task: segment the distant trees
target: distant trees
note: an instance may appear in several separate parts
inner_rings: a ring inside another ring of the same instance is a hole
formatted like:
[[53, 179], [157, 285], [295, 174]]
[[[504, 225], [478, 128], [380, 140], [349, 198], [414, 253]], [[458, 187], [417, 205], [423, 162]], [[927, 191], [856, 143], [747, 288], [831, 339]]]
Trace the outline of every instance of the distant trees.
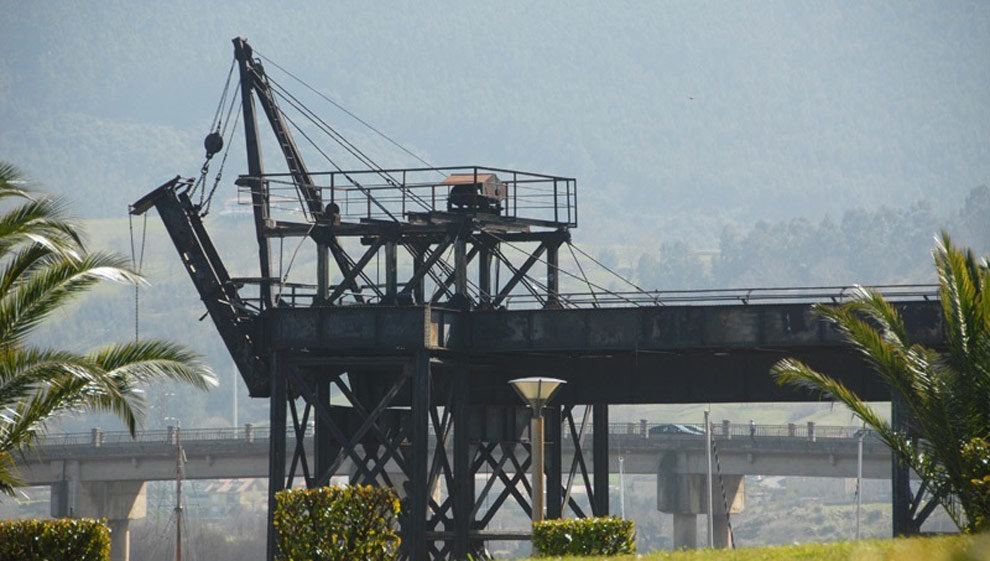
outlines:
[[852, 302], [838, 307], [819, 305], [816, 311], [839, 329], [873, 367], [878, 376], [905, 405], [911, 420], [909, 433], [892, 426], [880, 414], [840, 382], [793, 359], [782, 360], [771, 369], [778, 382], [808, 388], [845, 404], [879, 436], [921, 479], [961, 529], [976, 531], [990, 529], [990, 264], [954, 247], [944, 233], [933, 253], [937, 272], [947, 348], [942, 353], [911, 342], [898, 311], [877, 293], [862, 289]]
[[64, 202], [27, 191], [20, 174], [13, 166], [0, 162], [0, 261], [0, 491], [10, 493], [18, 482], [14, 456], [28, 450], [45, 430], [46, 423], [61, 414], [83, 410], [105, 411], [117, 415], [132, 433], [136, 430], [145, 408], [142, 385], [165, 380], [181, 381], [203, 390], [215, 385], [215, 377], [199, 356], [177, 344], [164, 341], [148, 340], [106, 345], [83, 354], [52, 347], [44, 348], [31, 345], [31, 335], [62, 307], [83, 295], [102, 280], [136, 284], [143, 279], [127, 267], [124, 258], [110, 253], [88, 251], [76, 226], [66, 217]]
[[855, 209], [846, 211], [837, 220], [827, 216], [817, 223], [801, 218], [775, 222], [761, 221], [746, 230], [731, 225], [723, 228], [716, 247], [701, 247], [682, 240], [662, 242], [659, 249], [640, 254], [633, 263], [637, 281], [645, 288], [674, 289], [785, 286], [806, 286], [932, 282], [930, 270], [924, 265], [933, 234], [946, 224], [951, 224], [966, 245], [990, 250], [990, 224], [984, 219], [990, 212], [990, 188], [982, 186], [972, 189], [959, 211], [944, 215], [937, 213], [930, 202], [921, 201], [902, 209], [885, 207], [875, 210]]

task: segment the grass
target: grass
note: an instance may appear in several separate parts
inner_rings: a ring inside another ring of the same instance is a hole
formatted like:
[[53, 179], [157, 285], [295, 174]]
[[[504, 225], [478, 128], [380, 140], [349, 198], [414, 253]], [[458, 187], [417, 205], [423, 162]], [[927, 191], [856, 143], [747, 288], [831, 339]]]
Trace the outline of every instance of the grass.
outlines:
[[990, 533], [978, 536], [947, 536], [842, 542], [747, 548], [732, 550], [696, 550], [627, 555], [608, 557], [551, 557], [533, 558], [533, 561], [552, 561], [557, 560], [578, 561], [786, 561], [990, 561]]

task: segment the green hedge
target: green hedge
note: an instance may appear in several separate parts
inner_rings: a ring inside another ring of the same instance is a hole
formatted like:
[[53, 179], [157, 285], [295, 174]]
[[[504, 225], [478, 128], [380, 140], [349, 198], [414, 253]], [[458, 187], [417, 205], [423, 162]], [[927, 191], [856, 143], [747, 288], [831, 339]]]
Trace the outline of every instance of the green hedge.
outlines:
[[533, 542], [535, 551], [542, 556], [589, 555], [615, 555], [635, 552], [635, 521], [615, 517], [596, 518], [549, 520], [533, 524]]
[[276, 493], [276, 509], [274, 515], [274, 525], [278, 535], [278, 551], [276, 557], [279, 561], [321, 561], [354, 560], [383, 561], [397, 559], [400, 540], [396, 530], [400, 503], [392, 490], [368, 486], [336, 486], [309, 490], [291, 489]]
[[108, 527], [101, 520], [81, 519], [27, 519], [0, 521], [0, 560], [37, 561], [107, 561], [110, 557], [110, 535]]

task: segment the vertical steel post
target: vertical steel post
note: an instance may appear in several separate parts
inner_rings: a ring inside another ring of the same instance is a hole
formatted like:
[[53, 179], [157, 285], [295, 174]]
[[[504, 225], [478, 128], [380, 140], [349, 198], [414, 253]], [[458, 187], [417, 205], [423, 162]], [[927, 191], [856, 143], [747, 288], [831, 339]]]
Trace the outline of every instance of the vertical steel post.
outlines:
[[465, 559], [472, 553], [470, 537], [472, 522], [471, 514], [475, 499], [474, 476], [471, 465], [470, 432], [470, 379], [469, 362], [466, 357], [461, 357], [456, 366], [453, 406], [453, 420], [454, 424], [453, 447], [454, 502], [453, 506], [455, 531], [454, 544], [454, 559], [460, 560]]
[[594, 516], [607, 516], [609, 512], [609, 472], [608, 403], [595, 403], [593, 407], [593, 464], [594, 468], [593, 481], [593, 500], [592, 510]]
[[271, 273], [270, 246], [269, 240], [264, 232], [269, 216], [267, 188], [263, 179], [264, 169], [254, 101], [254, 87], [255, 81], [252, 57], [254, 53], [243, 37], [233, 39], [235, 57], [239, 64], [239, 71], [241, 90], [241, 98], [248, 169], [257, 240], [259, 249], [260, 275], [262, 279], [260, 286], [260, 298], [263, 308], [271, 307], [272, 303], [270, 280]]
[[554, 308], [559, 307], [559, 243], [547, 243], [547, 292], [546, 308]]
[[462, 232], [458, 236], [454, 243], [455, 277], [455, 295], [466, 298], [467, 294], [467, 269], [466, 246], [466, 241]]
[[[911, 501], [910, 480], [910, 473], [907, 465], [892, 454], [891, 458], [892, 464], [891, 478], [892, 490], [892, 532], [895, 537], [912, 534], [915, 530], [911, 521], [910, 505]], [[891, 424], [893, 429], [906, 434], [909, 429], [908, 413], [902, 399], [896, 393], [891, 399]]]
[[397, 244], [395, 240], [390, 240], [385, 243], [386, 286], [386, 297], [389, 304], [395, 304], [397, 293]]
[[274, 495], [285, 487], [286, 429], [286, 415], [287, 383], [285, 369], [288, 365], [283, 363], [278, 353], [273, 353], [271, 361], [270, 380], [271, 387], [270, 404], [270, 435], [268, 497], [268, 509], [267, 560], [273, 561], [275, 557], [277, 542], [273, 521], [276, 503]]
[[[325, 476], [340, 448], [340, 444], [336, 443], [323, 416], [318, 414], [314, 414], [314, 471], [313, 475], [318, 481]], [[316, 392], [318, 404], [330, 410], [331, 380], [320, 375], [316, 383]]]
[[422, 349], [416, 351], [412, 361], [412, 405], [410, 413], [411, 417], [411, 452], [409, 514], [405, 530], [406, 552], [410, 560], [425, 560], [427, 556], [426, 529], [429, 493], [428, 474], [430, 388], [430, 359], [428, 350]]
[[330, 292], [329, 285], [330, 285], [329, 262], [329, 247], [325, 244], [317, 243], [317, 287], [316, 302], [325, 302]]
[[[425, 276], [417, 281], [412, 291], [415, 303], [422, 305], [426, 303], [425, 292]], [[421, 270], [424, 264], [424, 250], [416, 249], [418, 250], [413, 252], [413, 270], [417, 271]]]
[[558, 405], [545, 408], [545, 434], [548, 444], [548, 454], [546, 460], [546, 473], [547, 519], [560, 519], [562, 512], [562, 452], [561, 407]]
[[481, 305], [486, 305], [491, 302], [492, 286], [491, 270], [492, 260], [492, 253], [488, 247], [483, 244], [479, 244], [478, 256], [479, 264], [478, 275], [480, 293], [479, 297]]

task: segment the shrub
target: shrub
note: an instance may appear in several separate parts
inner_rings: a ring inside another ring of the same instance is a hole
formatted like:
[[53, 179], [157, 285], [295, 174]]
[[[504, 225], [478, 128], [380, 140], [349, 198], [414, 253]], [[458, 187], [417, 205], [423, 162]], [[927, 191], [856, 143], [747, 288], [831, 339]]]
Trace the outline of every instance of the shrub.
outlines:
[[110, 536], [108, 527], [101, 520], [81, 519], [27, 519], [0, 521], [0, 560], [37, 561], [108, 561], [110, 553]]
[[392, 490], [367, 486], [336, 486], [308, 490], [290, 489], [276, 493], [276, 507], [274, 515], [274, 524], [278, 537], [278, 551], [276, 557], [279, 561], [321, 561], [354, 560], [383, 561], [396, 559], [400, 542], [396, 529], [400, 503]]
[[617, 517], [551, 520], [534, 523], [533, 538], [534, 549], [542, 556], [589, 555], [611, 555], [635, 552], [635, 522]]

